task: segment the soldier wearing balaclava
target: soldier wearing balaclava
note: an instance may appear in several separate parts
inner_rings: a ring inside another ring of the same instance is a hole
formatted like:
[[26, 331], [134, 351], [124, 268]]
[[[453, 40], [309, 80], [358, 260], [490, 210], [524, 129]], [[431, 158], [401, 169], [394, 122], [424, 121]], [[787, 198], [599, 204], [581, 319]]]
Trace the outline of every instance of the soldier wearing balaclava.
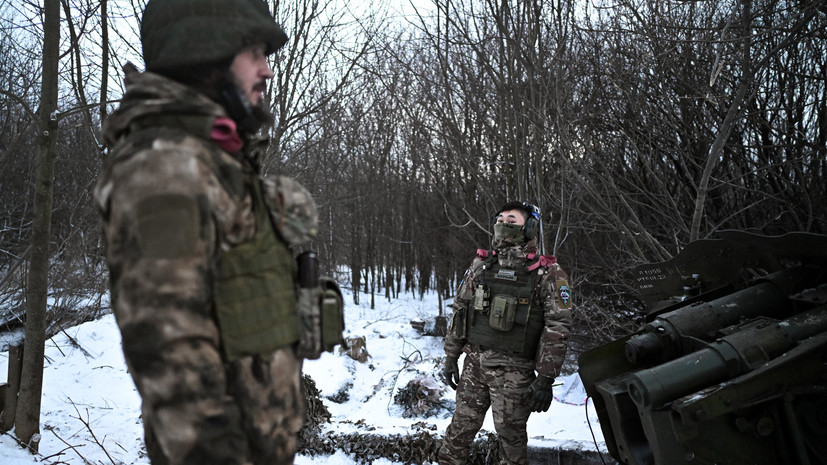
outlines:
[[[452, 305], [454, 312], [444, 344], [446, 357], [442, 375], [450, 386], [456, 389], [456, 410], [444, 436], [439, 455], [440, 465], [459, 465], [468, 463], [470, 447], [490, 407], [500, 444], [500, 464], [528, 464], [526, 425], [530, 412], [547, 412], [553, 398], [552, 385], [563, 365], [571, 323], [571, 294], [566, 275], [553, 256], [536, 254], [536, 246], [540, 229], [540, 213], [537, 207], [523, 202], [508, 202], [497, 212], [493, 229], [493, 250], [480, 249], [466, 273]], [[461, 376], [457, 360], [463, 352], [465, 356]]]

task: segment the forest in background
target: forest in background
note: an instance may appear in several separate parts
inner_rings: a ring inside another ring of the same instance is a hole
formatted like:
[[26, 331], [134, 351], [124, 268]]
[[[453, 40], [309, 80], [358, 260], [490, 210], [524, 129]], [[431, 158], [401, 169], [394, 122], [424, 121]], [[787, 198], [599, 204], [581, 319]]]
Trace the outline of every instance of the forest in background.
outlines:
[[[638, 264], [667, 260], [689, 243], [727, 229], [745, 229], [773, 235], [794, 231], [827, 232], [827, 8], [822, 0], [521, 0], [429, 0], [402, 16], [386, 5], [324, 0], [267, 0], [291, 40], [272, 59], [276, 74], [267, 96], [277, 117], [265, 163], [266, 175], [287, 175], [301, 181], [316, 198], [321, 220], [320, 237], [309, 247], [319, 251], [325, 270], [348, 269], [350, 283], [377, 298], [391, 298], [402, 291], [434, 291], [449, 299], [476, 251], [490, 244], [492, 214], [507, 200], [524, 200], [542, 207], [543, 252], [556, 255], [573, 282], [579, 328], [599, 338], [629, 330], [638, 320], [629, 271]], [[54, 71], [44, 65], [44, 4], [55, 0], [0, 0], [0, 307], [7, 320], [23, 318], [35, 220], [38, 153], [52, 141], [54, 160], [48, 276], [51, 331], [70, 321], [83, 295], [105, 296], [108, 287], [98, 217], [90, 193], [107, 152], [100, 135], [101, 123], [122, 96], [122, 67], [128, 60], [143, 68], [137, 30], [145, 0], [59, 0], [60, 35]], [[42, 78], [58, 80], [55, 110], [43, 112]]]

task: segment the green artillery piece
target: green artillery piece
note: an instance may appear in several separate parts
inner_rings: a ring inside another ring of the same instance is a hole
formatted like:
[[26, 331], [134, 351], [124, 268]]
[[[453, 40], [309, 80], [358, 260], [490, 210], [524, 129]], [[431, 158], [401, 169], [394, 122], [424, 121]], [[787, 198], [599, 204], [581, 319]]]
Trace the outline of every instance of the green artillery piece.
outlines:
[[771, 237], [726, 230], [713, 239], [692, 242], [679, 255], [666, 262], [636, 267], [638, 290], [648, 311], [646, 325], [637, 332], [584, 353], [579, 359], [579, 373], [598, 414], [608, 450], [614, 458], [625, 465], [827, 465], [827, 236], [802, 233]]

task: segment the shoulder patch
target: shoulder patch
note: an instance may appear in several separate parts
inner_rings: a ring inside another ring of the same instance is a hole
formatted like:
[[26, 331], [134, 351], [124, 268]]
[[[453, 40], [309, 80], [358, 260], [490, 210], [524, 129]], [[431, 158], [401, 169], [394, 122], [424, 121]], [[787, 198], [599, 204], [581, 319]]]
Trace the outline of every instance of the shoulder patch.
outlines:
[[558, 307], [562, 309], [570, 309], [572, 306], [572, 292], [570, 288], [566, 279], [562, 278], [557, 278], [555, 285], [556, 294], [558, 303]]
[[180, 258], [190, 256], [193, 252], [198, 241], [199, 227], [199, 217], [198, 206], [195, 200], [187, 196], [174, 194], [151, 196], [141, 201], [137, 206], [137, 238], [141, 253], [144, 257], [161, 258]]

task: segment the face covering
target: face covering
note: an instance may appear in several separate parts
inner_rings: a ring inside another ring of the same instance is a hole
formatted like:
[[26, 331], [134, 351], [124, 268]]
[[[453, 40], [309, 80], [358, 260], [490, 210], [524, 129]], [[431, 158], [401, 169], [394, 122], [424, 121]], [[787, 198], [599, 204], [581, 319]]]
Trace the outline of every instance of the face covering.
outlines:
[[494, 236], [493, 245], [495, 249], [511, 246], [517, 246], [525, 244], [526, 240], [524, 232], [524, 226], [510, 223], [496, 223], [494, 226]]

